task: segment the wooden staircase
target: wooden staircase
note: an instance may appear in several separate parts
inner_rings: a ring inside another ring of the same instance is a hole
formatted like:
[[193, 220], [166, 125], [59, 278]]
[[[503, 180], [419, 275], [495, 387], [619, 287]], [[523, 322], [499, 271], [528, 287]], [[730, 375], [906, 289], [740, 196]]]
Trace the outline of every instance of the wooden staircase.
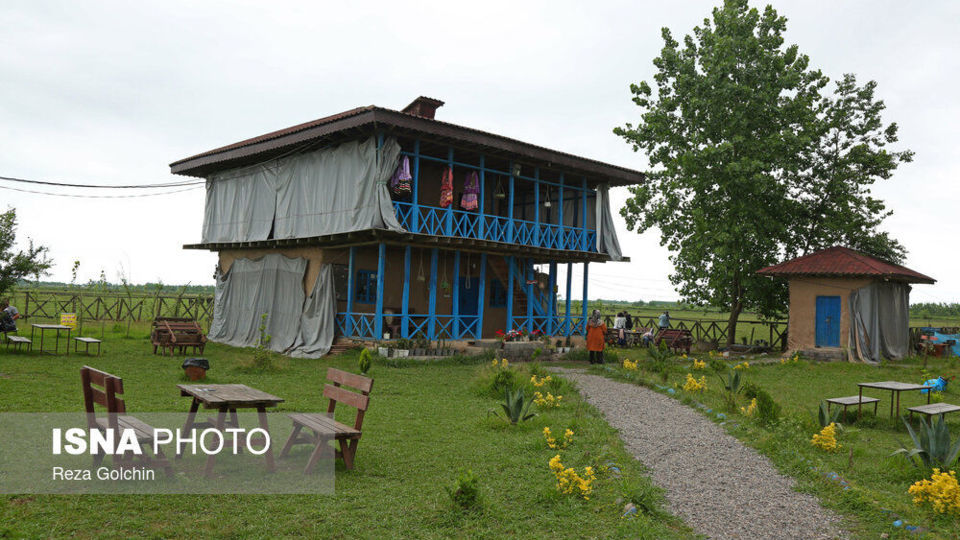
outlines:
[[[506, 258], [501, 256], [488, 256], [488, 263], [489, 267], [500, 282], [506, 287], [512, 285], [513, 287], [513, 312], [514, 316], [526, 317], [527, 311], [527, 298], [525, 288], [521, 284], [525, 282], [525, 277], [521, 275], [518, 280], [517, 269], [514, 272], [514, 282], [510, 285], [508, 281], [509, 273], [508, 264]], [[543, 273], [537, 273], [536, 278], [543, 280], [547, 278]], [[534, 288], [540, 288], [536, 284]]]

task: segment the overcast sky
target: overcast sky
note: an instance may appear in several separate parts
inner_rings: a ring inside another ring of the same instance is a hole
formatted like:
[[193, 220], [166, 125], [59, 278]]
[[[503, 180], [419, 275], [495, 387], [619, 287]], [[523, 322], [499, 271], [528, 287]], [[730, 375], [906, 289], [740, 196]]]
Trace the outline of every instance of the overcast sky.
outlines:
[[[169, 174], [169, 162], [236, 141], [366, 104], [400, 109], [420, 94], [445, 100], [438, 119], [645, 171], [647, 160], [611, 133], [613, 127], [639, 118], [628, 89], [630, 83], [651, 79], [661, 44], [660, 27], [669, 26], [676, 37], [689, 33], [719, 1], [410, 3], [392, 2], [139, 2], [32, 2], [4, 3], [0, 14], [0, 175], [81, 183], [136, 184], [184, 180]], [[916, 151], [916, 159], [874, 189], [894, 212], [885, 227], [909, 249], [907, 265], [939, 280], [935, 286], [916, 285], [912, 301], [960, 301], [960, 251], [956, 246], [960, 207], [956, 145], [960, 135], [960, 111], [956, 98], [960, 72], [960, 2], [806, 1], [772, 2], [789, 20], [786, 37], [834, 80], [847, 71], [878, 82], [878, 96], [886, 102], [885, 120], [899, 122], [902, 146]], [[199, 189], [176, 194], [134, 199], [89, 199], [45, 196], [0, 190], [0, 208], [17, 208], [21, 234], [49, 247], [55, 263], [51, 279], [69, 281], [72, 261], [80, 260], [80, 282], [98, 276], [102, 268], [113, 282], [122, 268], [133, 282], [212, 283], [215, 253], [181, 250], [182, 244], [200, 241], [204, 191]], [[630, 233], [618, 215], [620, 244], [633, 263], [592, 265], [590, 298], [677, 299], [667, 278], [672, 268], [657, 232]], [[611, 191], [615, 213], [628, 194], [622, 188]]]

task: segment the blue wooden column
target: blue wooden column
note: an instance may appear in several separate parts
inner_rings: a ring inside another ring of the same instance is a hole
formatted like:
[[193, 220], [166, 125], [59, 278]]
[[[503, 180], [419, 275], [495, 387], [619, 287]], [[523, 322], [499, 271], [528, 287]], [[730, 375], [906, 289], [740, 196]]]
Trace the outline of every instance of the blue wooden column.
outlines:
[[559, 236], [558, 247], [561, 249], [572, 249], [567, 237], [564, 221], [564, 176], [561, 172], [559, 178], [558, 213], [557, 211], [558, 218], [557, 223], [559, 227]]
[[[514, 186], [513, 163], [512, 160], [509, 164], [510, 169], [509, 170], [510, 173], [508, 185], [508, 242], [515, 243], [514, 209], [514, 203], [515, 199]], [[511, 263], [511, 271], [512, 269], [512, 261]]]
[[404, 338], [409, 338], [409, 307], [410, 285], [411, 246], [407, 245], [404, 249], [404, 275], [402, 298], [401, 336]]
[[589, 262], [584, 262], [583, 279], [583, 291], [582, 310], [583, 320], [581, 321], [583, 334], [586, 335], [586, 324], [589, 317], [588, 296], [588, 282]]
[[555, 332], [555, 317], [557, 297], [556, 290], [557, 264], [556, 262], [549, 262], [549, 280], [548, 285], [549, 289], [548, 296], [549, 300], [547, 325], [547, 334], [552, 336]]
[[375, 308], [374, 335], [375, 340], [381, 339], [383, 334], [383, 314], [385, 273], [386, 255], [386, 244], [381, 241], [378, 245], [377, 287], [377, 294]]
[[460, 264], [461, 252], [457, 249], [454, 253], [453, 280], [451, 280], [452, 292], [452, 304], [451, 308], [452, 318], [450, 325], [450, 329], [451, 339], [459, 340], [461, 335], [460, 324], [459, 302], [460, 290]]
[[485, 200], [485, 157], [481, 154], [479, 161], [480, 166], [479, 179], [479, 196], [478, 207], [479, 211], [478, 236], [479, 239], [486, 239], [485, 234]]
[[354, 336], [355, 332], [353, 322], [354, 292], [355, 282], [355, 259], [356, 247], [352, 245], [349, 249], [348, 268], [347, 301], [345, 323], [344, 331], [346, 336]]
[[532, 333], [533, 327], [533, 286], [532, 282], [535, 276], [532, 259], [526, 259], [524, 262], [524, 274], [526, 277], [527, 323], [527, 331]]
[[570, 336], [572, 332], [571, 325], [571, 295], [572, 273], [572, 263], [568, 262], [566, 270], [566, 284], [565, 301], [564, 334], [566, 336]]
[[540, 192], [539, 167], [536, 167], [534, 174], [534, 231], [533, 242], [535, 246], [542, 247], [541, 242], [540, 217]]
[[504, 284], [507, 296], [507, 304], [506, 327], [503, 331], [507, 332], [513, 330], [514, 300], [514, 292], [515, 286], [514, 282], [515, 278], [514, 271], [514, 256], [506, 256], [505, 258], [508, 268], [508, 283]]
[[436, 339], [436, 309], [437, 287], [438, 255], [439, 248], [432, 248], [431, 253], [431, 265], [429, 285], [428, 327], [428, 339]]
[[[454, 218], [453, 209], [457, 201], [452, 200], [450, 205], [446, 208], [445, 217], [444, 234], [447, 236], [453, 236], [453, 216]], [[454, 151], [452, 147], [448, 147], [448, 165], [450, 168], [452, 176], [454, 160]], [[455, 180], [452, 180], [454, 195], [455, 193]]]
[[482, 339], [483, 335], [484, 317], [484, 309], [486, 301], [485, 287], [486, 279], [487, 255], [485, 252], [481, 253], [478, 298], [477, 328], [476, 329], [475, 339]]
[[588, 244], [587, 225], [587, 181], [585, 177], [582, 180], [581, 205], [582, 205], [581, 212], [581, 219], [582, 223], [581, 226], [583, 230], [581, 250], [584, 251], [591, 251]]
[[419, 194], [419, 182], [420, 160], [420, 138], [417, 138], [414, 143], [413, 181], [411, 204], [411, 228], [411, 232], [416, 233], [420, 233]]

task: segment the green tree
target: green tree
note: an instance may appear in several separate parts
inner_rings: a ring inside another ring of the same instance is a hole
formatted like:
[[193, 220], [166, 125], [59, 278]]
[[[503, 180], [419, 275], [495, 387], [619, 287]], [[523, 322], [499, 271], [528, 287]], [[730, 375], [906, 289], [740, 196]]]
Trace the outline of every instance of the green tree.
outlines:
[[14, 251], [16, 236], [17, 219], [15, 209], [10, 208], [5, 212], [0, 214], [0, 296], [13, 287], [20, 279], [29, 276], [39, 277], [46, 274], [52, 263], [47, 257], [48, 248], [42, 246], [35, 246], [32, 240], [28, 240], [27, 250]]
[[676, 271], [669, 277], [687, 303], [718, 306], [729, 311], [728, 344], [733, 343], [738, 317], [746, 309], [767, 317], [782, 313], [787, 293], [784, 283], [756, 275], [756, 270], [792, 256], [841, 242], [895, 261], [903, 255], [903, 247], [876, 228], [887, 214], [881, 201], [870, 197], [869, 187], [876, 179], [889, 177], [900, 162], [911, 160], [911, 152], [887, 152], [883, 146], [896, 140], [896, 124], [884, 127], [879, 116], [884, 104], [874, 100], [875, 82], [858, 88], [854, 76], [843, 77], [834, 96], [823, 95], [830, 79], [810, 67], [808, 57], [799, 53], [797, 45], [784, 46], [785, 19], [768, 5], [762, 14], [745, 0], [728, 0], [679, 44], [665, 27], [662, 31], [664, 47], [655, 61], [656, 97], [648, 82], [630, 85], [634, 103], [642, 109], [641, 122], [613, 129], [638, 151], [646, 151], [652, 169], [646, 183], [631, 188], [632, 195], [621, 210], [630, 230], [660, 229], [661, 245], [668, 247]]

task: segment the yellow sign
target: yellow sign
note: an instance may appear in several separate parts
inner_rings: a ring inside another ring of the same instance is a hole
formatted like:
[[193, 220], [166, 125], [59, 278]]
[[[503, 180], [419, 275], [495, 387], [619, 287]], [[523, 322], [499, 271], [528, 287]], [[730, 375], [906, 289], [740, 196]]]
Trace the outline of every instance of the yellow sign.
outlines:
[[61, 313], [60, 318], [60, 325], [68, 326], [72, 329], [76, 329], [77, 322], [76, 317], [76, 313]]

